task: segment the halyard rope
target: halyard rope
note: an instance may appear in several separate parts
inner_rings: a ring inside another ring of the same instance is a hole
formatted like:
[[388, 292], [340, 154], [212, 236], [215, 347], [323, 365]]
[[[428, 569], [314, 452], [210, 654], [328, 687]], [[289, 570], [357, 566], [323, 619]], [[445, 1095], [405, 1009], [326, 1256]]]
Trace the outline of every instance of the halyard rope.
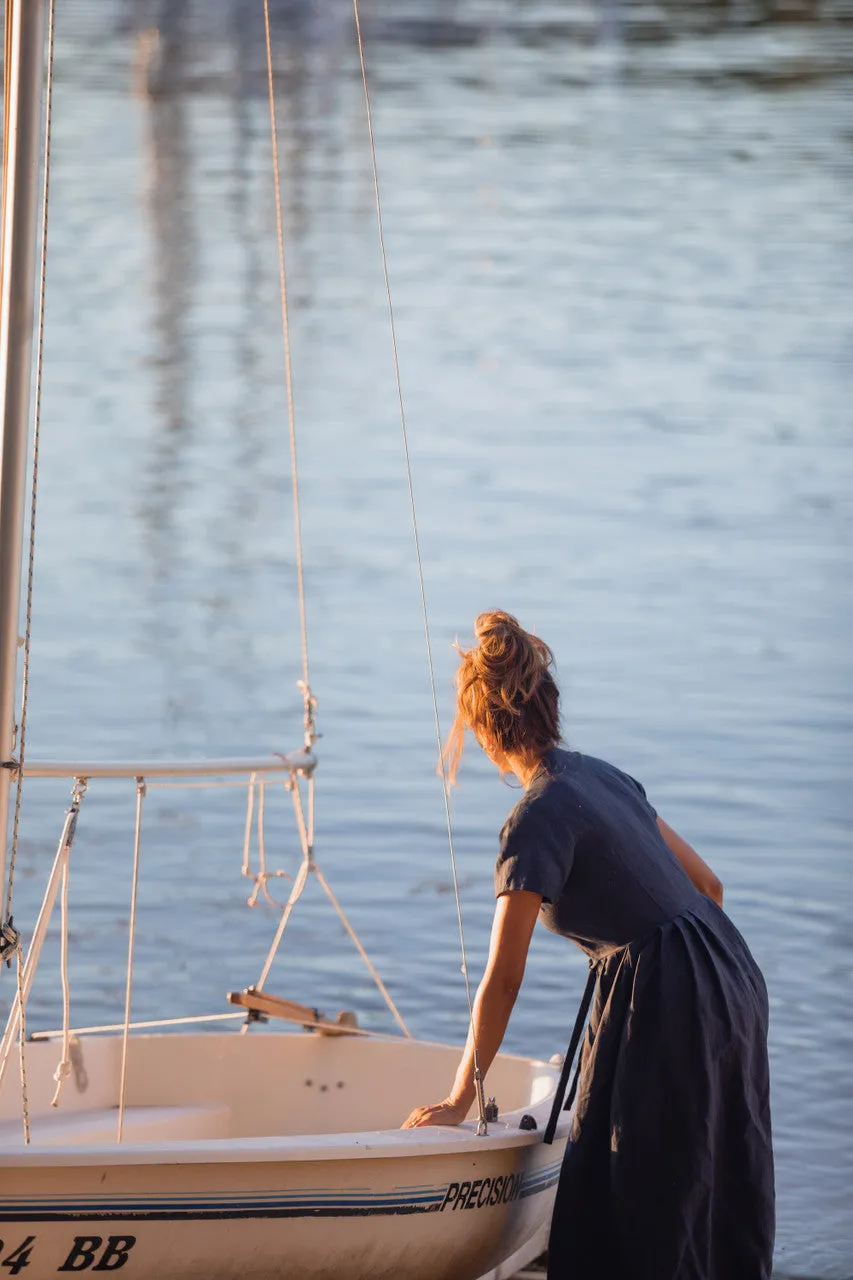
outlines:
[[361, 957], [392, 1014], [400, 1027], [404, 1035], [411, 1038], [411, 1033], [408, 1029], [393, 1000], [355, 932], [334, 893], [316, 862], [314, 868], [315, 873]]
[[141, 847], [142, 811], [146, 790], [145, 778], [138, 777], [136, 781], [137, 787], [132, 881], [125, 1002], [120, 1077], [117, 1135], [117, 1142], [122, 1143], [126, 1093], [128, 1046], [133, 975], [138, 893], [139, 868]]
[[61, 904], [60, 967], [63, 1001], [63, 1023], [62, 1056], [54, 1074], [56, 1088], [51, 1103], [52, 1108], [58, 1107], [64, 1082], [72, 1070], [70, 1051], [71, 1036], [70, 1029], [70, 989], [68, 973], [68, 900], [70, 859], [66, 851], [62, 875]]
[[[315, 723], [316, 701], [310, 689], [309, 673], [307, 621], [304, 586], [304, 563], [301, 530], [289, 319], [287, 298], [286, 265], [271, 32], [268, 0], [263, 0], [264, 22], [279, 269], [282, 325], [291, 463], [302, 652], [302, 679], [298, 683], [303, 695], [304, 709], [305, 746], [308, 751], [316, 740]], [[307, 822], [298, 777], [294, 774], [285, 785], [291, 792], [302, 852], [302, 859], [255, 989], [261, 991], [266, 982], [293, 909], [303, 891], [310, 871], [315, 872], [399, 1026], [407, 1037], [411, 1034], [330, 887], [315, 862], [313, 853], [314, 833], [315, 784], [313, 774], [307, 782]], [[274, 902], [268, 893], [263, 824], [264, 782], [262, 778], [258, 786], [258, 817], [259, 875], [255, 877], [256, 887], [248, 905], [255, 905], [259, 889], [269, 901]], [[243, 853], [243, 873], [251, 876], [249, 850], [256, 778], [250, 779]]]
[[251, 851], [251, 840], [257, 772], [252, 772], [249, 778], [247, 794], [247, 808], [244, 832], [243, 854], [241, 871], [242, 875], [248, 878], [252, 878], [250, 851]]
[[300, 514], [294, 401], [293, 390], [283, 217], [282, 210], [278, 144], [269, 9], [269, 0], [263, 0], [273, 171], [274, 175], [276, 223], [279, 267], [281, 310], [290, 451], [295, 543], [302, 657], [302, 680], [298, 683], [303, 695], [304, 713], [305, 747], [309, 749], [316, 739], [314, 717], [316, 702], [310, 690], [307, 616], [304, 586], [303, 552]]
[[80, 805], [86, 790], [86, 780], [77, 776], [74, 780], [71, 804], [66, 814], [56, 854], [25, 962], [19, 946], [16, 956], [17, 976], [17, 990], [0, 1043], [0, 1086], [3, 1081], [11, 1052], [17, 1038], [19, 1053], [22, 1094], [22, 1107], [25, 1141], [29, 1143], [29, 1109], [25, 1058], [26, 1028], [26, 1006], [48, 927], [58, 887], [66, 872], [75, 835]]
[[443, 741], [437, 694], [426, 593], [420, 546], [414, 488], [394, 317], [383, 225], [376, 152], [358, 1], [353, 0], [354, 15], [371, 159], [375, 204], [392, 349], [415, 552], [434, 717], [439, 767], [442, 785], [447, 833], [457, 914], [461, 954], [473, 1048], [474, 1078], [478, 1109], [478, 1133], [486, 1130], [485, 1103], [474, 1019], [470, 980], [468, 969], [449, 795], [449, 787], [443, 753]]
[[17, 948], [16, 958], [19, 1052], [19, 1063], [21, 1090], [23, 1131], [25, 1144], [29, 1146], [31, 1139], [26, 1064], [26, 995], [24, 989], [24, 965], [21, 948]]
[[[287, 902], [284, 907], [261, 973], [254, 990], [262, 991], [268, 978], [292, 912], [304, 889], [311, 871], [315, 874], [364, 962], [388, 1008], [404, 1035], [411, 1038], [411, 1033], [380, 976], [313, 855], [313, 775], [308, 780], [308, 814], [307, 823], [298, 778], [294, 775], [285, 785], [291, 794], [302, 853], [302, 858]], [[248, 1029], [248, 1022], [242, 1031]]]

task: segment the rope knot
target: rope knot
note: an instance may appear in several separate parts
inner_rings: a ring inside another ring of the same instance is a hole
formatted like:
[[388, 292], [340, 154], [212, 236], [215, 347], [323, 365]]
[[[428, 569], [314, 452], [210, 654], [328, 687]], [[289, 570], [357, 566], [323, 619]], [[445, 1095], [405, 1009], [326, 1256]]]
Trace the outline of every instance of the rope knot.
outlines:
[[63, 1087], [65, 1081], [72, 1072], [72, 1065], [70, 1060], [67, 1056], [63, 1056], [54, 1073], [53, 1078], [56, 1083], [56, 1088], [50, 1105], [54, 1108], [58, 1107]]
[[9, 916], [8, 920], [0, 926], [0, 965], [4, 962], [11, 968], [12, 959], [21, 951], [21, 934], [14, 926], [13, 917]]
[[[291, 876], [284, 870], [277, 870], [272, 872], [262, 871], [253, 877], [255, 887], [251, 895], [247, 900], [247, 906], [254, 907], [260, 905], [258, 900], [261, 893], [269, 904], [279, 910], [283, 910], [285, 905], [275, 900], [268, 891], [267, 883], [270, 879], [279, 878], [292, 880]], [[251, 872], [243, 872], [251, 877]]]

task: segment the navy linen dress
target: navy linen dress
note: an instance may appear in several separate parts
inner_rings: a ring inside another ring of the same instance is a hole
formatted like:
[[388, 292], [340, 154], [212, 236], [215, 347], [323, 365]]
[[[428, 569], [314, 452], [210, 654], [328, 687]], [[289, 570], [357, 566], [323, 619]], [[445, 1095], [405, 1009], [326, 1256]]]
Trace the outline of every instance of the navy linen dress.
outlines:
[[549, 1246], [548, 1280], [770, 1280], [774, 1229], [774, 1189], [766, 1041], [768, 1010], [764, 980], [741, 935], [717, 905], [697, 891], [660, 835], [655, 814], [640, 784], [604, 761], [561, 749], [552, 750], [504, 825], [495, 875], [496, 896], [515, 889], [541, 893], [544, 925], [581, 946], [598, 976], [588, 1026], [583, 1042], [573, 1123], [557, 1193]]

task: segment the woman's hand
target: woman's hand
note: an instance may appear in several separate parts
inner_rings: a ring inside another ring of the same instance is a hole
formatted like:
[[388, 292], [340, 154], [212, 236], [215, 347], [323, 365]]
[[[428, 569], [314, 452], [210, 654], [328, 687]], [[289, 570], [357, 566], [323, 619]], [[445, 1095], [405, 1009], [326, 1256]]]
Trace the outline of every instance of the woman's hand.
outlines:
[[457, 1126], [464, 1120], [468, 1109], [456, 1104], [449, 1098], [440, 1103], [417, 1108], [413, 1111], [401, 1127], [404, 1129], [431, 1126]]
[[473, 1015], [465, 1048], [450, 1095], [440, 1103], [415, 1109], [402, 1127], [455, 1126], [463, 1122], [475, 1098], [475, 1056], [482, 1076], [488, 1071], [501, 1043], [523, 977], [530, 940], [542, 901], [542, 895], [526, 890], [513, 890], [501, 895], [497, 900], [490, 944], [489, 959], [473, 1005]]

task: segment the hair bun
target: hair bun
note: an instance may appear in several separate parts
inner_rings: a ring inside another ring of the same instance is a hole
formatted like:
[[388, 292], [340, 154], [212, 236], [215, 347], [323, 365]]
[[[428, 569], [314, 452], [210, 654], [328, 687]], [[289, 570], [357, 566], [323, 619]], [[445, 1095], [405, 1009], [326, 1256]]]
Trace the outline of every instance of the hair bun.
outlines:
[[476, 664], [480, 670], [494, 672], [510, 667], [519, 661], [523, 661], [529, 646], [525, 642], [527, 638], [515, 617], [502, 611], [489, 611], [478, 616], [475, 623], [475, 636], [477, 643], [474, 653]]
[[457, 647], [461, 660], [456, 676], [457, 713], [444, 755], [451, 782], [455, 777], [466, 729], [471, 729], [486, 748], [539, 758], [559, 741], [559, 692], [550, 670], [553, 660], [551, 650], [540, 638], [523, 629], [514, 615], [501, 610], [492, 610], [480, 614], [475, 621], [475, 645], [467, 651]]
[[514, 616], [504, 611], [494, 610], [479, 615], [475, 622], [475, 635], [478, 644], [471, 654], [477, 671], [491, 686], [498, 699], [508, 710], [514, 711], [531, 697], [552, 661], [551, 651], [539, 638], [524, 630]]

